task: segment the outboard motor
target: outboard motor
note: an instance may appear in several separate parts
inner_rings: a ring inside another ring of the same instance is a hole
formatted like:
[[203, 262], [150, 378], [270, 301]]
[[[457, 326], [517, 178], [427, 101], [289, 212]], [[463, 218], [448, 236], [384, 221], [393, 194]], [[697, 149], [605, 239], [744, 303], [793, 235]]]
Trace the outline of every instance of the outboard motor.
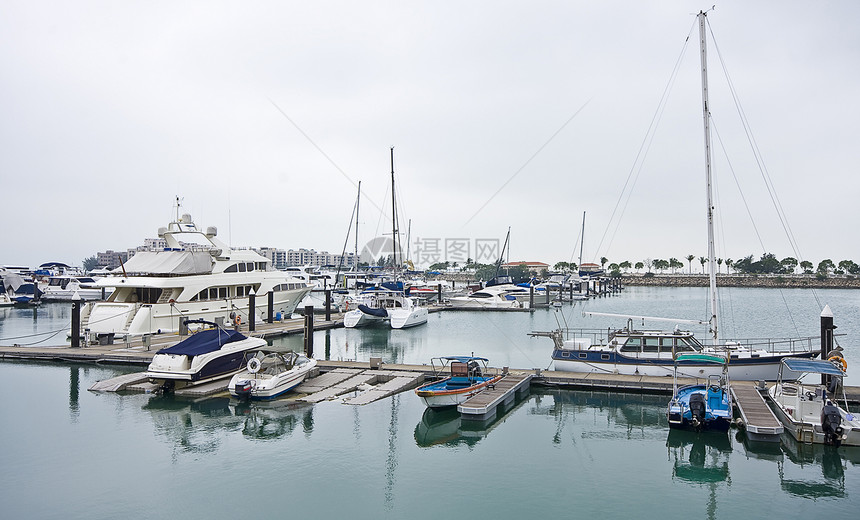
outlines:
[[242, 400], [249, 400], [251, 396], [251, 390], [252, 388], [251, 381], [247, 380], [239, 380], [235, 385], [234, 390], [238, 398]]
[[477, 361], [473, 360], [468, 363], [468, 370], [471, 377], [482, 377], [482, 371], [480, 365]]
[[825, 438], [825, 444], [837, 446], [836, 447], [840, 446], [844, 430], [841, 424], [841, 416], [837, 407], [828, 400], [822, 408], [820, 420]]
[[698, 430], [704, 423], [706, 410], [704, 394], [694, 393], [690, 395], [689, 404], [691, 414], [691, 425]]

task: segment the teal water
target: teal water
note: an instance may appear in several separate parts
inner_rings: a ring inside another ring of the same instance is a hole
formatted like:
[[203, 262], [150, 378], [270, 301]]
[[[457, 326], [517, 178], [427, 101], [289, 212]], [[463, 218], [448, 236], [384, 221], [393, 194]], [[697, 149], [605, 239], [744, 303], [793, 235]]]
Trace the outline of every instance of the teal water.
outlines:
[[[860, 449], [799, 445], [787, 438], [781, 445], [748, 446], [735, 430], [726, 435], [670, 434], [664, 416], [667, 397], [539, 388], [522, 397], [493, 422], [471, 423], [450, 412], [428, 412], [411, 392], [358, 408], [333, 401], [299, 408], [282, 403], [243, 405], [224, 397], [193, 401], [150, 395], [95, 394], [86, 390], [93, 382], [139, 368], [96, 365], [0, 361], [0, 418], [0, 504], [5, 518], [105, 518], [130, 517], [243, 518], [257, 516], [332, 518], [434, 518], [440, 515], [479, 518], [568, 517], [593, 514], [603, 518], [732, 518], [846, 514], [853, 518], [860, 506]], [[317, 357], [351, 359], [381, 356], [388, 362], [426, 362], [433, 356], [474, 351], [498, 366], [547, 368], [551, 346], [546, 338], [527, 338], [524, 332], [552, 328], [558, 320], [572, 326], [603, 327], [602, 318], [582, 319], [580, 310], [689, 317], [700, 317], [702, 292], [694, 289], [629, 289], [621, 296], [594, 300], [556, 313], [550, 310], [527, 313], [434, 313], [426, 326], [404, 331], [342, 329], [314, 334]], [[797, 334], [818, 334], [818, 307], [801, 303], [810, 291], [790, 293], [791, 318], [772, 310], [786, 297], [763, 290], [733, 291], [733, 318], [743, 336], [794, 336], [792, 321], [802, 325]], [[0, 322], [0, 341], [61, 328], [66, 316], [62, 307], [46, 306], [34, 312], [29, 309], [5, 310]], [[817, 292], [833, 309], [850, 369], [860, 356], [856, 346], [858, 303], [853, 291]], [[302, 344], [298, 336], [278, 340], [292, 346]]]

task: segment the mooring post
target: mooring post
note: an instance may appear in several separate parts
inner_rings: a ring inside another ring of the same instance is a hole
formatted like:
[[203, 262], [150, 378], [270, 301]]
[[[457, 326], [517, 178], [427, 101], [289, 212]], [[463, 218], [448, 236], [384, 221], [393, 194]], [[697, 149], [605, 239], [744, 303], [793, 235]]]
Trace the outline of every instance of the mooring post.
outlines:
[[249, 328], [249, 332], [255, 331], [255, 300], [256, 296], [254, 290], [252, 289], [249, 294], [249, 310], [248, 314]]
[[[834, 319], [830, 306], [826, 304], [820, 315], [820, 333], [821, 337], [820, 350], [820, 358], [823, 360], [827, 359], [828, 353], [833, 350], [833, 331], [836, 327], [833, 323]], [[821, 383], [825, 385], [827, 384], [827, 376], [823, 374], [821, 376]]]
[[443, 301], [442, 294], [442, 284], [440, 283], [438, 284], [437, 285], [437, 296], [438, 302], [440, 305]]
[[331, 289], [325, 289], [325, 317], [326, 321], [331, 321], [331, 307], [332, 297], [331, 293], [332, 293]]
[[314, 326], [313, 322], [314, 308], [311, 304], [310, 306], [305, 306], [304, 321], [304, 342], [305, 352], [308, 357], [313, 357], [313, 340]]
[[71, 348], [80, 348], [80, 316], [81, 308], [80, 310], [81, 298], [76, 290], [72, 298], [71, 337]]
[[534, 286], [530, 284], [529, 297], [529, 303], [530, 303], [529, 307], [530, 309], [534, 309]]
[[270, 325], [274, 323], [274, 294], [272, 290], [267, 293], [267, 321]]

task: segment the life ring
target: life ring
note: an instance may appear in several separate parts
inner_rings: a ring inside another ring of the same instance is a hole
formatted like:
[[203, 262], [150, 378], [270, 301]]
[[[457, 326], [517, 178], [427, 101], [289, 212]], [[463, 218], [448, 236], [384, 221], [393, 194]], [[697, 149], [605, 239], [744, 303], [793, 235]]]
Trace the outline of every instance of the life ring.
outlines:
[[260, 370], [261, 366], [261, 362], [259, 358], [253, 357], [248, 361], [247, 365], [247, 369], [249, 373], [256, 374]]
[[842, 372], [846, 372], [847, 370], [847, 361], [843, 358], [840, 356], [832, 356], [827, 360], [835, 364], [841, 368]]

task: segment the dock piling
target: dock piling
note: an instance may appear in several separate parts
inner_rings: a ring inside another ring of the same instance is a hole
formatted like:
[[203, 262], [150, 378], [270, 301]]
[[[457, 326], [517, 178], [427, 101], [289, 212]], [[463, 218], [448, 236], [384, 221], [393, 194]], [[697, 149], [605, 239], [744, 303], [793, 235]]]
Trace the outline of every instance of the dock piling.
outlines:
[[71, 337], [71, 348], [80, 348], [80, 308], [81, 300], [79, 295], [76, 291], [72, 299]]
[[274, 323], [274, 295], [273, 291], [268, 291], [267, 296], [267, 322], [270, 324]]
[[311, 304], [310, 306], [305, 306], [304, 321], [304, 342], [305, 352], [308, 357], [313, 357], [313, 336], [314, 326], [313, 324], [314, 308]]
[[256, 296], [253, 288], [248, 295], [249, 299], [249, 309], [248, 314], [249, 328], [249, 332], [255, 331], [256, 313], [255, 306], [255, 302]]

